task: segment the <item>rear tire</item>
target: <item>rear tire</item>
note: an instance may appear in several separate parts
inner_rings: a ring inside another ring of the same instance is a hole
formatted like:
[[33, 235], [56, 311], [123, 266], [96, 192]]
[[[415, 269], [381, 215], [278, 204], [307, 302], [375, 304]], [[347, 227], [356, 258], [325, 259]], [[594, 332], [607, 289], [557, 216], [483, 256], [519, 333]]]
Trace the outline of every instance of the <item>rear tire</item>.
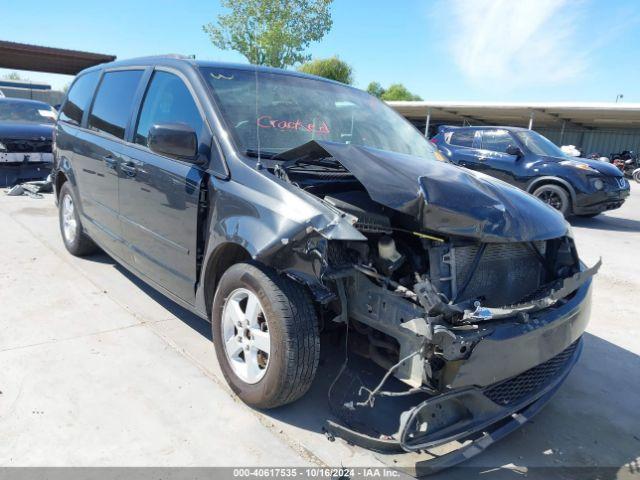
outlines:
[[80, 219], [78, 208], [78, 204], [72, 189], [68, 182], [65, 182], [60, 190], [59, 201], [59, 224], [63, 242], [66, 248], [72, 255], [82, 257], [96, 252], [98, 248], [88, 235], [84, 231]]
[[253, 263], [238, 263], [229, 268], [220, 279], [213, 302], [212, 313], [212, 331], [216, 354], [224, 376], [233, 391], [247, 404], [259, 408], [273, 408], [295, 401], [307, 392], [314, 378], [319, 361], [320, 345], [317, 317], [309, 295], [304, 287], [266, 267]]
[[634, 171], [632, 175], [633, 179], [638, 183], [640, 183], [640, 168]]
[[567, 191], [563, 188], [557, 185], [551, 184], [546, 184], [539, 187], [532, 194], [567, 217], [571, 214], [571, 206], [570, 197]]

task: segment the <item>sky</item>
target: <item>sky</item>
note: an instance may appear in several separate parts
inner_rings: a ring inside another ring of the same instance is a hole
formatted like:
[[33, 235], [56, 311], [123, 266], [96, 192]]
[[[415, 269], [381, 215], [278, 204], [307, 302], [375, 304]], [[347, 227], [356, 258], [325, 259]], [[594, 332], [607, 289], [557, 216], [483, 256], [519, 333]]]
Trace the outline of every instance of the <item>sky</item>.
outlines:
[[[624, 94], [623, 102], [640, 102], [640, 0], [334, 0], [332, 8], [333, 27], [323, 40], [310, 46], [308, 51], [315, 59], [337, 55], [354, 67], [355, 86], [364, 88], [373, 80], [385, 86], [400, 82], [426, 100], [457, 101], [614, 101], [618, 94]], [[0, 40], [112, 54], [122, 59], [153, 54], [174, 53], [193, 55], [197, 58], [246, 63], [246, 59], [236, 52], [219, 50], [211, 44], [201, 26], [225, 11], [216, 0], [189, 1], [163, 0], [111, 0], [99, 2], [61, 0], [35, 1], [0, 0]], [[72, 81], [72, 77], [32, 72], [20, 72], [24, 77], [60, 88]], [[0, 69], [0, 77], [9, 71]]]

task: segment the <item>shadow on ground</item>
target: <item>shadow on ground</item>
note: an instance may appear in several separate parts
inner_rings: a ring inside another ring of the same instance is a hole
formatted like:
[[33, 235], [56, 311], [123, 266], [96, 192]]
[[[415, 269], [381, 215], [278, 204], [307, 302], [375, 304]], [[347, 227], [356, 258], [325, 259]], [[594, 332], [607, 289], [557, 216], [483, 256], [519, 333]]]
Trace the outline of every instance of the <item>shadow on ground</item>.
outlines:
[[[598, 478], [604, 480], [619, 478], [640, 478], [640, 436], [638, 418], [637, 374], [640, 370], [640, 356], [589, 333], [585, 333], [585, 345], [582, 357], [556, 396], [538, 416], [508, 437], [461, 466], [430, 477], [436, 479], [494, 478], [498, 479], [543, 478]], [[336, 411], [343, 421], [360, 420], [344, 417], [344, 413], [330, 407], [327, 393], [345, 358], [344, 341], [338, 333], [323, 335], [319, 370], [309, 392], [300, 400], [290, 405], [261, 413], [305, 430], [322, 434], [325, 420], [329, 418], [336, 419]], [[178, 305], [143, 282], [103, 253], [88, 258], [92, 261], [112, 264], [139, 289], [205, 338], [211, 340], [211, 330], [208, 322]], [[362, 382], [370, 386], [376, 384], [384, 373], [382, 369], [352, 354], [347, 375], [343, 375], [334, 388], [342, 393], [358, 391], [351, 383]], [[382, 416], [381, 433], [390, 434], [396, 428], [398, 415], [409, 406], [421, 401], [416, 395], [397, 402], [386, 399], [376, 403], [376, 416]], [[390, 389], [404, 389], [401, 384], [393, 379], [388, 385]], [[598, 220], [591, 219], [580, 222], [593, 222]]]
[[572, 226], [573, 226], [591, 229], [627, 232], [640, 232], [640, 221], [636, 220], [609, 216], [602, 214], [601, 215], [591, 218], [580, 217], [574, 216], [569, 219]]

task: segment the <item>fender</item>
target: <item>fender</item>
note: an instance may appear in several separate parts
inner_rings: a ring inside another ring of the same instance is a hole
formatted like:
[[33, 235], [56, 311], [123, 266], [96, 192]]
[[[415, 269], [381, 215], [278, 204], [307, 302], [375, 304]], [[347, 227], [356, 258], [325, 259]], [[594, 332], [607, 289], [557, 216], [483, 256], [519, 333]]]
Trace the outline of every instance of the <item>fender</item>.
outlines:
[[546, 183], [556, 183], [560, 184], [567, 189], [570, 194], [572, 204], [575, 204], [575, 200], [576, 194], [574, 187], [570, 183], [563, 179], [559, 177], [553, 176], [544, 176], [540, 177], [536, 177], [530, 182], [526, 188], [527, 192], [532, 194], [535, 189], [540, 185]]
[[58, 205], [59, 188], [61, 185], [58, 181], [58, 174], [62, 173], [70, 184], [77, 198], [78, 197], [77, 180], [71, 163], [67, 156], [61, 156], [59, 161], [54, 161], [54, 167], [52, 171], [52, 179], [55, 196], [55, 204]]

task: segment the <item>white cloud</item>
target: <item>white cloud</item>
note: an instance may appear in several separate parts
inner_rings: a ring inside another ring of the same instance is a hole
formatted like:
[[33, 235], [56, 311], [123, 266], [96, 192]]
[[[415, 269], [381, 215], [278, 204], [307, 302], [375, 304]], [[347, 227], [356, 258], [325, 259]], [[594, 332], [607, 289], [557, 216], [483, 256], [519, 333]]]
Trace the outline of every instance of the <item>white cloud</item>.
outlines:
[[444, 10], [439, 11], [447, 17], [446, 24], [448, 42], [455, 62], [465, 77], [476, 83], [484, 83], [491, 88], [509, 89], [527, 86], [561, 84], [576, 78], [586, 71], [589, 61], [588, 46], [580, 44], [577, 34], [582, 12], [582, 5], [574, 0], [454, 0], [443, 4]]

